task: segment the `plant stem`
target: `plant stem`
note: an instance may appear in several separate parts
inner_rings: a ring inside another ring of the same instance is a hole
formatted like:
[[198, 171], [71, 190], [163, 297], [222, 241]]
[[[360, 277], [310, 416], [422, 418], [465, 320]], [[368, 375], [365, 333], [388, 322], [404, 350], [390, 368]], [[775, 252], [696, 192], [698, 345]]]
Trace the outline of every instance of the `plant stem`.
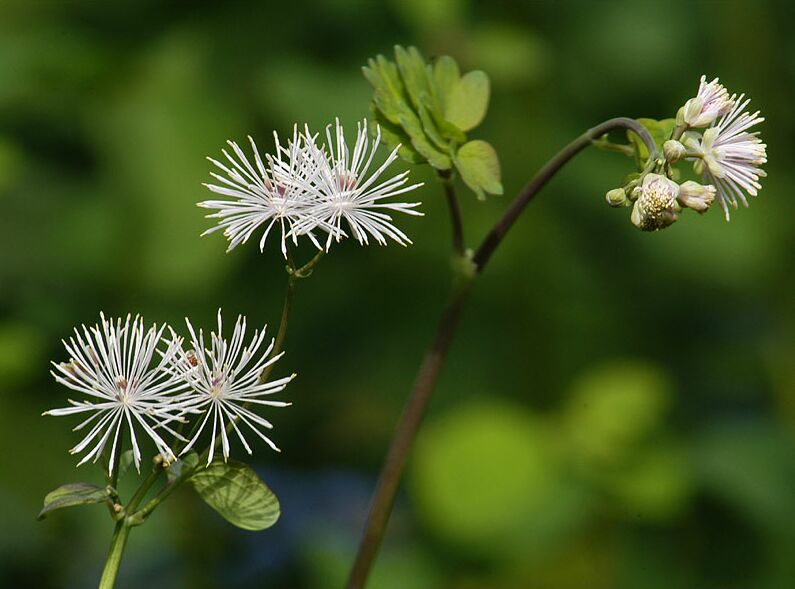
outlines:
[[199, 467], [183, 471], [180, 475], [161, 489], [156, 496], [149, 501], [144, 507], [130, 516], [131, 522], [135, 525], [139, 525], [172, 493], [182, 484], [190, 478]]
[[[113, 589], [132, 524], [128, 515], [124, 514], [116, 524], [112, 538], [109, 552], [99, 585], [99, 589]], [[160, 465], [155, 465], [151, 472], [136, 491], [125, 509], [126, 513], [132, 513], [137, 507], [163, 470]]]
[[111, 589], [114, 587], [123, 554], [129, 534], [130, 528], [126, 523], [124, 518], [116, 523], [112, 538], [109, 552], [99, 585], [99, 589]]
[[[289, 248], [288, 251], [288, 262], [287, 269], [288, 277], [281, 318], [272, 353], [275, 356], [281, 352], [285, 340], [294, 297], [295, 285], [298, 279], [305, 278], [309, 276], [324, 254], [324, 250], [319, 250], [317, 254], [308, 262], [299, 268], [295, 269]], [[266, 382], [276, 364], [271, 364], [264, 369], [260, 376], [260, 383]]]
[[645, 143], [650, 155], [650, 159], [654, 157], [657, 149], [653, 139], [642, 125], [633, 119], [621, 117], [608, 120], [588, 130], [564, 148], [544, 165], [516, 197], [486, 237], [472, 259], [480, 273], [493, 253], [515, 221], [538, 192], [563, 166], [581, 151], [590, 145], [592, 141], [617, 128], [624, 128], [635, 132]]
[[452, 174], [450, 171], [440, 171], [439, 176], [444, 187], [445, 195], [448, 205], [452, 230], [452, 241], [454, 253], [458, 256], [463, 256], [465, 251], [465, 246], [461, 214]]
[[637, 133], [653, 155], [657, 150], [654, 141], [642, 125], [630, 118], [615, 118], [589, 129], [547, 162], [517, 196], [485, 238], [472, 259], [474, 266], [472, 273], [460, 270], [452, 296], [442, 314], [433, 342], [425, 355], [387, 452], [373, 497], [368, 517], [353, 567], [347, 585], [347, 589], [363, 589], [382, 542], [405, 466], [456, 330], [474, 280], [482, 271], [494, 252], [523, 210], [538, 192], [568, 161], [598, 138], [614, 129], [625, 128]]

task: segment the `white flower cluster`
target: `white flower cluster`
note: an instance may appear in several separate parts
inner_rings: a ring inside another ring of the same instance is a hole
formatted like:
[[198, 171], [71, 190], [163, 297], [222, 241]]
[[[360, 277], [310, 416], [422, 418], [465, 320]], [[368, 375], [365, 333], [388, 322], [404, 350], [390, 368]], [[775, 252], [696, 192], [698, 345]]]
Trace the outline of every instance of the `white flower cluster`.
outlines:
[[[74, 430], [89, 429], [87, 434], [70, 452], [74, 454], [86, 453], [78, 464], [98, 460], [106, 448], [110, 448], [109, 473], [113, 470], [123, 428], [127, 432], [136, 468], [140, 470], [141, 456], [138, 435], [142, 432], [151, 439], [164, 459], [169, 462], [176, 459], [175, 442], [183, 443], [180, 456], [194, 447], [204, 430], [213, 422], [207, 461], [209, 465], [217, 453], [216, 440], [220, 438], [220, 453], [226, 461], [230, 454], [230, 432], [234, 432], [249, 455], [252, 449], [244, 437], [242, 426], [256, 434], [275, 450], [279, 448], [263, 433], [273, 426], [249, 407], [284, 407], [290, 404], [269, 399], [269, 395], [282, 391], [295, 375], [264, 383], [259, 382], [262, 371], [277, 361], [282, 354], [272, 355], [273, 341], [265, 345], [265, 329], [253, 333], [250, 342], [246, 345], [246, 319], [238, 316], [230, 341], [222, 337], [222, 317], [219, 309], [216, 332], [212, 332], [207, 348], [202, 330], [197, 333], [187, 319], [191, 345], [183, 348], [183, 339], [167, 326], [145, 328], [142, 317], [108, 320], [101, 314], [99, 324], [89, 328], [84, 325], [64, 345], [71, 358], [67, 363], [53, 363], [56, 381], [85, 396], [86, 400], [69, 400], [70, 407], [49, 410], [44, 415], [90, 414]], [[180, 431], [193, 426], [193, 432], [186, 438]], [[170, 445], [164, 438], [168, 433], [175, 443]]]
[[[679, 109], [672, 137], [663, 144], [664, 159], [650, 160], [645, 170], [638, 177], [621, 188], [609, 191], [605, 197], [611, 206], [624, 206], [633, 202], [631, 222], [643, 231], [656, 231], [675, 223], [682, 208], [689, 208], [701, 213], [705, 213], [716, 199], [721, 204], [727, 222], [730, 218], [729, 207], [737, 208], [739, 202], [748, 207], [747, 195], [756, 196], [761, 186], [759, 180], [766, 175], [760, 166], [766, 162], [766, 146], [752, 128], [765, 120], [757, 112], [751, 113], [745, 111], [750, 101], [743, 96], [730, 95], [717, 78], [708, 83], [702, 75], [697, 95]], [[672, 180], [673, 165], [683, 160], [693, 162], [694, 172], [702, 178], [702, 183], [689, 180], [679, 184]]]
[[198, 206], [215, 210], [207, 216], [218, 220], [218, 224], [203, 234], [221, 230], [229, 241], [228, 251], [247, 241], [258, 228], [265, 226], [259, 243], [262, 251], [274, 225], [278, 225], [282, 252], [286, 258], [288, 242], [298, 243], [298, 237], [305, 236], [319, 249], [328, 250], [333, 242], [350, 236], [365, 246], [371, 238], [383, 246], [389, 238], [402, 245], [412, 243], [408, 236], [394, 225], [390, 213], [399, 212], [422, 216], [415, 208], [422, 203], [387, 202], [391, 198], [421, 187], [421, 183], [408, 185], [408, 170], [386, 180], [378, 180], [397, 157], [398, 147], [392, 151], [383, 163], [371, 172], [381, 134], [378, 126], [373, 142], [369, 139], [366, 119], [357, 125], [357, 136], [352, 152], [346, 143], [342, 126], [337, 119], [333, 136], [330, 124], [326, 130], [326, 143], [318, 143], [318, 135], [311, 133], [307, 126], [302, 133], [295, 127], [292, 137], [284, 147], [275, 133], [275, 153], [261, 157], [253, 140], [249, 137], [253, 154], [253, 164], [236, 142], [228, 141], [232, 153], [223, 150], [227, 163], [208, 158], [222, 173], [210, 173], [219, 184], [205, 184], [211, 191], [228, 199], [202, 201]]
[[[767, 174], [759, 167], [767, 162], [766, 147], [757, 133], [748, 130], [764, 121], [758, 111], [751, 113], [746, 110], [750, 101], [742, 95], [729, 94], [716, 78], [707, 84], [706, 77], [702, 76], [697, 96], [686, 103], [679, 112], [676, 122], [687, 130], [681, 140], [686, 150], [685, 156], [694, 162], [694, 170], [714, 187], [717, 199], [724, 211], [726, 221], [730, 219], [729, 205], [736, 209], [739, 202], [748, 207], [747, 195], [756, 196], [761, 187], [759, 180]], [[692, 129], [708, 127], [701, 134]]]

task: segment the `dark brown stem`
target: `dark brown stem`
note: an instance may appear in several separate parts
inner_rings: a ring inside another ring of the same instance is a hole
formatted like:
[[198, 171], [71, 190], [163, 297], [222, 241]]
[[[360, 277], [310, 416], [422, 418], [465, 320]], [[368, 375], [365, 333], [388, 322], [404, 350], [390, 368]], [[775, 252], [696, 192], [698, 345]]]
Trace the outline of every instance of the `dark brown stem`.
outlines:
[[471, 267], [464, 264], [456, 266], [458, 273], [453, 294], [437, 326], [436, 335], [424, 358], [394, 434], [381, 471], [357, 554], [347, 585], [347, 589], [363, 589], [381, 545], [406, 463], [456, 330], [474, 280], [484, 267], [515, 221], [540, 189], [573, 157], [596, 139], [615, 129], [626, 128], [638, 134], [653, 155], [657, 151], [654, 141], [642, 125], [630, 118], [614, 118], [587, 131], [549, 160], [517, 196], [484, 240], [474, 255]]
[[464, 256], [465, 248], [463, 226], [459, 204], [452, 175], [449, 171], [439, 172], [439, 176], [442, 181], [449, 210], [452, 232], [452, 241], [454, 253], [459, 256]]
[[634, 132], [645, 142], [651, 158], [657, 150], [653, 139], [645, 128], [635, 120], [630, 118], [621, 117], [608, 120], [588, 130], [564, 148], [541, 168], [528, 184], [524, 187], [486, 237], [474, 255], [473, 260], [479, 272], [483, 269], [493, 253], [508, 231], [527, 205], [547, 182], [569, 161], [581, 151], [587, 147], [596, 139], [615, 129], [624, 128]]

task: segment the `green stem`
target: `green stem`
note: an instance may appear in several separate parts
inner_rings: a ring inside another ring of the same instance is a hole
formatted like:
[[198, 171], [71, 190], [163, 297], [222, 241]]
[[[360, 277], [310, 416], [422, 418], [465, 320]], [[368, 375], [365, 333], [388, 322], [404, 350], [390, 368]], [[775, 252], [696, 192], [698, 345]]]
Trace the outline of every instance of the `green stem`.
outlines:
[[197, 468], [184, 470], [180, 475], [161, 489], [156, 496], [149, 501], [145, 506], [130, 516], [130, 521], [132, 525], [139, 525], [144, 522], [147, 517], [166, 499], [180, 486], [191, 477]]
[[130, 530], [124, 519], [116, 523], [112, 538], [109, 552], [99, 585], [99, 589], [112, 589], [115, 584], [124, 550], [126, 545]]
[[353, 567], [347, 585], [347, 589], [363, 589], [382, 543], [406, 463], [457, 328], [473, 283], [522, 211], [541, 189], [568, 161], [598, 138], [614, 129], [625, 128], [637, 133], [652, 154], [656, 152], [655, 143], [645, 128], [633, 119], [616, 117], [590, 129], [563, 149], [545, 164], [517, 196], [484, 240], [472, 258], [473, 268], [460, 264], [452, 295], [442, 314], [432, 343], [425, 355], [387, 452], [373, 497], [368, 517]]

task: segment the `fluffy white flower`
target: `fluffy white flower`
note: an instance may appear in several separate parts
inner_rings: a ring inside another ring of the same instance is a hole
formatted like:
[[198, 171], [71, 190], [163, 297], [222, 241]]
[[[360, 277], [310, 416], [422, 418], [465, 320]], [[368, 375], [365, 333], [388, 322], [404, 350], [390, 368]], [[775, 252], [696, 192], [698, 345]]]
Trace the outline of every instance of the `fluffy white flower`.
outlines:
[[748, 206], [746, 193], [756, 197], [761, 185], [758, 180], [767, 174], [759, 167], [766, 162], [766, 146], [759, 137], [757, 132], [749, 132], [748, 129], [764, 121], [758, 111], [752, 114], [743, 111], [750, 101], [740, 96], [733, 108], [718, 120], [716, 124], [704, 132], [703, 137], [691, 136], [686, 139], [686, 144], [692, 154], [697, 158], [696, 165], [697, 171], [703, 170], [706, 177], [716, 188], [718, 200], [723, 208], [726, 220], [730, 220], [729, 205], [736, 209], [739, 201]]
[[398, 147], [394, 149], [380, 166], [368, 176], [381, 136], [380, 127], [377, 127], [376, 136], [371, 146], [366, 119], [357, 125], [357, 137], [351, 153], [346, 143], [342, 126], [337, 118], [335, 125], [335, 135], [332, 139], [331, 124], [326, 128], [327, 145], [319, 148], [306, 129], [305, 141], [319, 170], [310, 186], [305, 184], [306, 190], [314, 194], [314, 205], [308, 217], [296, 224], [293, 230], [298, 232], [318, 226], [329, 232], [324, 249], [329, 249], [333, 240], [338, 241], [347, 235], [346, 228], [360, 244], [367, 245], [370, 238], [385, 246], [389, 237], [403, 246], [411, 242], [407, 235], [395, 226], [388, 211], [423, 216], [421, 212], [413, 210], [422, 203], [386, 202], [391, 198], [418, 188], [422, 183], [407, 185], [408, 170], [379, 183], [379, 178], [397, 158]]
[[263, 431], [273, 428], [271, 423], [250, 409], [249, 405], [255, 406], [286, 407], [289, 403], [263, 398], [283, 390], [295, 375], [264, 383], [259, 382], [263, 370], [277, 361], [284, 353], [269, 357], [273, 349], [273, 340], [258, 354], [265, 340], [265, 328], [260, 332], [255, 330], [249, 344], [245, 346], [246, 318], [239, 316], [235, 325], [231, 340], [224, 339], [222, 333], [222, 316], [219, 308], [217, 319], [217, 332], [211, 332], [210, 347], [206, 348], [203, 330], [196, 333], [190, 321], [186, 319], [191, 338], [192, 349], [184, 352], [175, 364], [176, 372], [181, 373], [192, 389], [187, 395], [191, 413], [200, 412], [200, 422], [189, 442], [180, 454], [186, 453], [193, 447], [211, 420], [212, 426], [208, 463], [212, 462], [216, 449], [216, 440], [220, 435], [222, 455], [225, 461], [230, 455], [230, 445], [227, 424], [233, 429], [248, 454], [253, 453], [239, 424], [243, 424], [273, 449], [279, 451], [277, 447]]
[[716, 118], [729, 112], [735, 104], [735, 96], [730, 96], [725, 87], [719, 83], [720, 79], [716, 78], [710, 82], [706, 82], [706, 76], [702, 76], [696, 97], [688, 100], [682, 110], [682, 116], [685, 124], [690, 128], [705, 127], [714, 122]]
[[[63, 343], [71, 358], [67, 363], [52, 363], [55, 369], [52, 373], [57, 382], [87, 396], [92, 400], [76, 401], [69, 399], [70, 407], [48, 410], [44, 415], [61, 416], [82, 413], [92, 414], [75, 428], [75, 432], [91, 426], [84, 439], [69, 451], [74, 454], [88, 450], [78, 465], [99, 458], [108, 443], [112, 439], [108, 472], [113, 472], [121, 431], [124, 426], [129, 433], [136, 468], [140, 470], [141, 454], [135, 430], [143, 430], [154, 442], [159, 452], [168, 460], [174, 460], [174, 453], [156, 430], [163, 429], [178, 437], [168, 424], [180, 417], [183, 407], [178, 394], [187, 387], [185, 383], [169, 369], [181, 346], [179, 339], [173, 336], [167, 341], [162, 337], [167, 326], [153, 326], [147, 330], [141, 317], [108, 320], [101, 314], [101, 323], [89, 328], [83, 325], [81, 330], [75, 328], [73, 337]], [[165, 343], [166, 350], [157, 350], [160, 343]]]
[[232, 200], [210, 200], [199, 203], [200, 207], [218, 210], [206, 217], [219, 219], [218, 225], [207, 230], [203, 235], [222, 229], [229, 242], [228, 251], [247, 241], [256, 230], [265, 225], [264, 232], [260, 240], [260, 250], [264, 249], [265, 243], [274, 225], [278, 225], [281, 231], [281, 251], [286, 256], [288, 234], [295, 244], [299, 235], [307, 235], [320, 250], [320, 245], [311, 233], [316, 224], [303, 222], [301, 231], [291, 231], [299, 220], [306, 221], [308, 208], [312, 205], [312, 194], [307, 191], [318, 171], [317, 161], [308, 156], [303, 137], [295, 128], [292, 138], [285, 147], [281, 145], [278, 135], [274, 133], [276, 151], [274, 156], [266, 155], [264, 164], [253, 138], [249, 138], [254, 157], [254, 165], [250, 162], [241, 148], [232, 141], [227, 142], [236, 157], [222, 150], [230, 165], [226, 165], [212, 158], [207, 158], [226, 174], [210, 173], [220, 184], [204, 184], [208, 189]]

